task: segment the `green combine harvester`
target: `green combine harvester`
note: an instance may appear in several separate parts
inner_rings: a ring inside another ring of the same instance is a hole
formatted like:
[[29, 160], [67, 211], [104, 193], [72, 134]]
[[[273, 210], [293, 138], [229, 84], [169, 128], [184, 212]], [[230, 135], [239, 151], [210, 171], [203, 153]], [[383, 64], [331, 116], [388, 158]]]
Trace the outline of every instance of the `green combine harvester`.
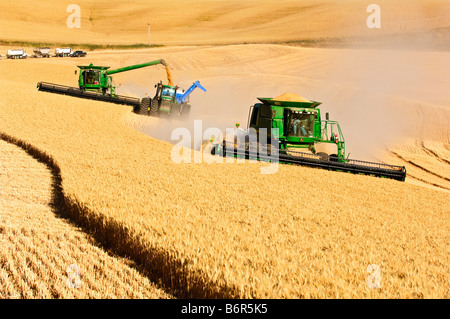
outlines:
[[[53, 93], [73, 96], [75, 97], [102, 101], [119, 104], [130, 105], [134, 107], [139, 107], [141, 99], [118, 95], [117, 95], [114, 81], [111, 75], [150, 66], [161, 64], [165, 66], [168, 76], [169, 82], [172, 80], [166, 63], [163, 59], [153, 61], [111, 70], [110, 67], [102, 66], [96, 66], [92, 64], [85, 66], [78, 66], [79, 70], [78, 81], [78, 87], [72, 87], [46, 82], [39, 82], [37, 85], [38, 90]], [[76, 70], [74, 74], [78, 74]]]
[[[297, 101], [287, 101], [279, 99], [265, 98], [257, 98], [262, 103], [257, 103], [250, 107], [247, 130], [238, 130], [232, 141], [225, 139], [220, 143], [214, 145], [211, 152], [215, 155], [228, 156], [266, 161], [277, 159], [279, 163], [301, 165], [325, 169], [395, 179], [403, 182], [406, 177], [406, 167], [349, 159], [346, 155], [344, 137], [338, 122], [329, 120], [327, 112], [326, 119], [322, 119], [321, 110], [317, 107], [322, 103], [301, 98]], [[334, 149], [334, 152], [316, 152], [318, 145], [324, 146], [328, 149]]]
[[[92, 64], [85, 66], [79, 66], [78, 87], [72, 87], [46, 82], [39, 82], [37, 85], [38, 90], [53, 93], [106, 102], [133, 106], [134, 113], [156, 116], [170, 116], [171, 118], [182, 117], [187, 117], [190, 111], [189, 96], [194, 89], [198, 87], [206, 91], [197, 81], [186, 91], [174, 85], [169, 67], [163, 59], [153, 61], [111, 70], [109, 66], [96, 66]], [[154, 86], [158, 88], [153, 100], [149, 97], [145, 97], [141, 99], [133, 97], [125, 96], [116, 94], [116, 88], [114, 80], [111, 75], [128, 71], [161, 64], [165, 67], [167, 76], [168, 84], [163, 86], [162, 82]], [[165, 95], [161, 96], [162, 88], [164, 88]]]
[[102, 92], [103, 96], [108, 92], [112, 97], [116, 97], [115, 85], [114, 81], [111, 75], [119, 73], [137, 69], [149, 66], [160, 64], [167, 66], [167, 65], [163, 59], [158, 60], [140, 64], [125, 67], [111, 70], [108, 69], [111, 67], [99, 66], [95, 66], [91, 63], [90, 65], [86, 66], [78, 66], [79, 70], [80, 68], [78, 83], [80, 90], [87, 91]]

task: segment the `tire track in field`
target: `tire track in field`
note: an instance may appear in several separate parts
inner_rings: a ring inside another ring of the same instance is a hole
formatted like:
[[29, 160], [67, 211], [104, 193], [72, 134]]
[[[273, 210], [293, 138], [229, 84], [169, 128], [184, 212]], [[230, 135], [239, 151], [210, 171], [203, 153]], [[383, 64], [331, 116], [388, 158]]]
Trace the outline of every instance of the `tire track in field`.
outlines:
[[423, 140], [421, 143], [421, 147], [424, 151], [425, 152], [429, 155], [435, 158], [441, 162], [446, 164], [450, 165], [450, 161], [446, 159], [441, 157], [436, 153], [432, 150], [428, 148], [425, 146]]
[[439, 178], [443, 179], [447, 181], [450, 181], [450, 179], [446, 177], [429, 170], [421, 165], [416, 163], [416, 162], [406, 159], [397, 153], [393, 151], [390, 151], [391, 153], [400, 159], [422, 170]]
[[[415, 163], [404, 158], [400, 155], [393, 151], [389, 150], [388, 152], [392, 155], [404, 162], [410, 164], [419, 169], [426, 172], [427, 173], [435, 176], [442, 179], [447, 180], [449, 179], [440, 175], [430, 171], [427, 169]], [[413, 177], [412, 178], [430, 185], [447, 190], [450, 190], [450, 188], [444, 186], [439, 184], [428, 181], [413, 175], [411, 173], [407, 173], [409, 177]]]

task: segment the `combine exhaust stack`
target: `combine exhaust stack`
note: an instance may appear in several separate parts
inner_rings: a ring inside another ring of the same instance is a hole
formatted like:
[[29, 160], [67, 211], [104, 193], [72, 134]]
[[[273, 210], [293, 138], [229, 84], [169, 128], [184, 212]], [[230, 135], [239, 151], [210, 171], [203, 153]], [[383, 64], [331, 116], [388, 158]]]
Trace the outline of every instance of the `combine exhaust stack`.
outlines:
[[58, 94], [67, 95], [87, 99], [101, 101], [118, 104], [126, 105], [130, 105], [134, 107], [139, 107], [141, 100], [138, 98], [119, 95], [103, 94], [101, 92], [89, 91], [85, 91], [78, 88], [66, 86], [45, 82], [40, 82], [36, 85], [39, 91], [49, 92]]

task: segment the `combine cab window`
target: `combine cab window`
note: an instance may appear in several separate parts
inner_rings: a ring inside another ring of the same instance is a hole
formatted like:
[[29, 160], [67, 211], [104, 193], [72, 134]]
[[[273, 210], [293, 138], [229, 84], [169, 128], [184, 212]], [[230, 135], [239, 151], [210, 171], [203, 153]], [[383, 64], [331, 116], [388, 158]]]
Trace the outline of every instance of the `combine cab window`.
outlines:
[[289, 125], [289, 131], [288, 136], [295, 137], [314, 137], [314, 128], [315, 114], [305, 113], [299, 113], [293, 112], [290, 118]]
[[99, 83], [99, 73], [92, 70], [88, 70], [90, 71], [84, 71], [84, 80], [85, 84], [90, 85], [98, 85]]

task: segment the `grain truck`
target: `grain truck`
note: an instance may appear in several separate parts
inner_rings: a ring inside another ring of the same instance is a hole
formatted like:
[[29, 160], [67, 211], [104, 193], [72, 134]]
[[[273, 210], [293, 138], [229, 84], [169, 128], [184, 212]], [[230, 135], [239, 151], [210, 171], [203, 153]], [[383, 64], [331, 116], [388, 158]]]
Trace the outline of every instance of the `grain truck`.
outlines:
[[41, 58], [45, 57], [49, 58], [50, 56], [50, 51], [51, 51], [49, 47], [44, 47], [42, 48], [34, 48], [33, 51], [34, 52], [33, 57], [37, 58]]
[[10, 59], [26, 59], [27, 57], [26, 51], [22, 49], [16, 49], [14, 50], [7, 50], [7, 54], [6, 57]]
[[69, 47], [65, 48], [55, 48], [55, 57], [67, 57], [71, 55], [72, 51], [73, 50]]

